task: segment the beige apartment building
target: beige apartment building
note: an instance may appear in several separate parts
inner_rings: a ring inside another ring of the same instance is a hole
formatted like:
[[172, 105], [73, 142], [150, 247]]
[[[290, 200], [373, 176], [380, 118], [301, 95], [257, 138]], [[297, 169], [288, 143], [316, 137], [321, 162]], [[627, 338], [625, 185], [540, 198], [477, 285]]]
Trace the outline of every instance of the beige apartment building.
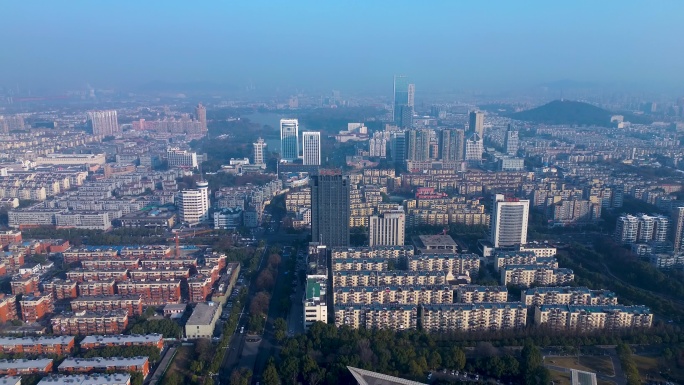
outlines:
[[653, 319], [653, 315], [647, 307], [641, 306], [607, 305], [602, 306], [580, 305], [543, 305], [535, 308], [535, 324], [545, 326], [555, 330], [570, 330], [580, 332], [588, 332], [598, 330], [612, 330], [651, 327]]
[[521, 294], [521, 301], [529, 307], [533, 306], [550, 305], [618, 305], [617, 296], [614, 292], [606, 290], [591, 290], [586, 287], [567, 287], [537, 287], [523, 290]]
[[345, 304], [349, 303], [370, 305], [375, 303], [382, 304], [409, 304], [418, 305], [428, 303], [433, 303], [437, 304], [446, 303], [453, 303], [453, 291], [449, 285], [434, 285], [430, 286], [371, 286], [341, 287], [335, 289], [333, 297], [335, 304]]
[[444, 271], [455, 276], [466, 274], [472, 276], [476, 276], [480, 267], [480, 259], [478, 255], [474, 254], [420, 254], [409, 257], [408, 262], [408, 270]]
[[368, 329], [380, 329], [403, 330], [415, 329], [417, 327], [418, 313], [418, 307], [413, 305], [371, 305], [352, 304], [348, 305], [337, 305], [334, 307], [335, 317], [335, 323], [337, 327], [347, 325], [356, 328], [364, 327]]
[[334, 287], [360, 286], [407, 285], [443, 285], [447, 283], [446, 273], [442, 271], [406, 271], [402, 270], [374, 271], [355, 271], [337, 271], [333, 273], [333, 283]]
[[534, 284], [546, 286], [565, 285], [574, 281], [574, 274], [571, 269], [563, 268], [555, 268], [531, 265], [511, 265], [503, 267], [500, 271], [500, 280], [502, 285], [512, 285], [528, 287]]
[[379, 271], [383, 271], [387, 270], [388, 266], [387, 259], [381, 258], [363, 259], [349, 258], [345, 259], [339, 258], [341, 259], [332, 259], [332, 271], [353, 270], [362, 271], [366, 270]]
[[507, 302], [508, 298], [508, 292], [506, 286], [491, 286], [469, 285], [465, 285], [463, 286], [459, 286], [456, 290], [457, 299], [456, 302], [463, 303], [492, 303]]
[[377, 246], [373, 247], [338, 247], [332, 248], [331, 253], [332, 259], [347, 259], [349, 258], [360, 259], [387, 258], [392, 259], [396, 259], [402, 257], [409, 257], [414, 255], [414, 250], [413, 246]]
[[522, 302], [508, 302], [506, 303], [483, 303], [465, 304], [467, 303], [423, 305], [421, 321], [423, 329], [430, 332], [473, 331], [489, 331], [522, 328], [526, 326], [527, 318], [527, 309]]

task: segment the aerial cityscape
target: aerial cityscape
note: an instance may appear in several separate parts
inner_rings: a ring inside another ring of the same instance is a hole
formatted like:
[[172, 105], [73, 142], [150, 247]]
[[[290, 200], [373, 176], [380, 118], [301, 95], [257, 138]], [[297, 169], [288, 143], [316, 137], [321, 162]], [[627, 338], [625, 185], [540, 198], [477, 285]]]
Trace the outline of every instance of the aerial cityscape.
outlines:
[[470, 3], [332, 3], [141, 4], [125, 2], [7, 2], [0, 34], [6, 37], [0, 74], [0, 385], [263, 385], [522, 384], [601, 385], [684, 384], [684, 59], [681, 48], [683, 2], [549, 4], [535, 1]]

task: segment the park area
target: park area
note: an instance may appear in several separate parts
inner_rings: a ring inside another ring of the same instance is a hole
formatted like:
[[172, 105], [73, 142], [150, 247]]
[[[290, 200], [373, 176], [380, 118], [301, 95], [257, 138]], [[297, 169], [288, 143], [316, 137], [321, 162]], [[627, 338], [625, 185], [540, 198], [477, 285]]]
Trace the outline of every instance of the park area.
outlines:
[[[563, 357], [546, 357], [543, 363], [548, 366], [553, 380], [556, 385], [571, 385], [571, 376], [570, 371], [562, 371], [554, 369], [554, 367], [573, 369], [600, 374], [607, 376], [614, 376], [614, 370], [612, 362], [609, 356], [567, 356]], [[615, 382], [598, 380], [598, 385], [614, 385]]]

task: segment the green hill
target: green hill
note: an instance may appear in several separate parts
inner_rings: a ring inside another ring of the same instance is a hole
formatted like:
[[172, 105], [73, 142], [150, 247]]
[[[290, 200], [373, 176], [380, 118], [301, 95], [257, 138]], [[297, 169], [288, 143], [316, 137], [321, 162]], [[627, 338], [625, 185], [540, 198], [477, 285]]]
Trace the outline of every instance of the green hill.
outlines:
[[509, 116], [514, 119], [536, 123], [554, 125], [583, 125], [610, 126], [610, 118], [614, 113], [592, 105], [587, 103], [574, 101], [556, 100], [546, 104], [532, 109], [511, 114]]

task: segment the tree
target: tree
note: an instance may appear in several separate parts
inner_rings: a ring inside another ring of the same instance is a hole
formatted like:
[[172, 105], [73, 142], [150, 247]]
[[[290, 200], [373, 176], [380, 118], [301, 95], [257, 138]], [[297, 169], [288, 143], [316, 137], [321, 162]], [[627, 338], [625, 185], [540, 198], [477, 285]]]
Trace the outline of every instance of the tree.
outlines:
[[273, 362], [269, 362], [263, 374], [263, 380], [265, 385], [279, 385], [280, 383], [280, 378], [278, 374], [277, 370]]
[[278, 267], [280, 265], [281, 261], [281, 256], [278, 254], [274, 253], [269, 255], [268, 262], [269, 267], [273, 268], [274, 269]]
[[282, 342], [287, 336], [287, 323], [285, 319], [281, 318], [278, 318], [273, 321], [274, 336], [278, 342]]
[[437, 369], [441, 366], [442, 362], [442, 359], [440, 354], [436, 351], [432, 351], [428, 359], [428, 366], [432, 369]]
[[269, 305], [270, 297], [268, 293], [262, 291], [257, 293], [253, 299], [250, 305], [250, 313], [255, 314], [265, 315]]
[[131, 385], [143, 385], [144, 381], [144, 378], [142, 373], [138, 372], [130, 372], [131, 378]]
[[465, 367], [466, 361], [466, 356], [463, 350], [457, 347], [452, 347], [451, 354], [451, 359], [453, 360], [454, 364], [454, 369], [461, 370]]
[[269, 269], [263, 269], [257, 278], [256, 283], [258, 290], [269, 290], [273, 289], [275, 281], [273, 274]]

